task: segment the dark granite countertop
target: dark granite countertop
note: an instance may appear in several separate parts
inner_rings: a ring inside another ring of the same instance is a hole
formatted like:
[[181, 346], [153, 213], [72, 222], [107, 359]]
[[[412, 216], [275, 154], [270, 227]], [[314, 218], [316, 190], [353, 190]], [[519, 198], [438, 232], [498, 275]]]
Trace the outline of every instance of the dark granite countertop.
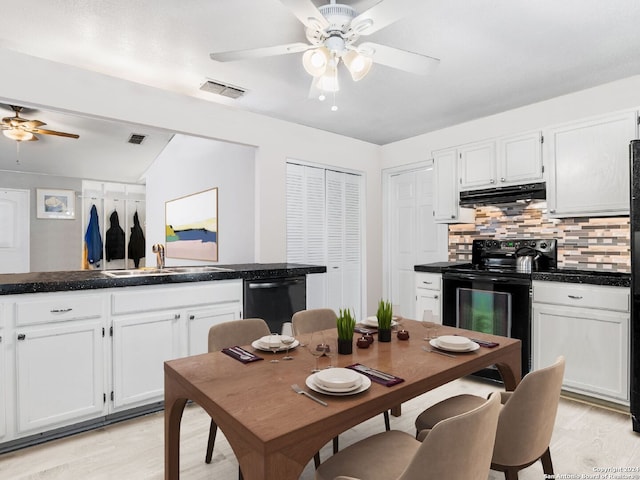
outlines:
[[[534, 280], [589, 284], [622, 287], [630, 287], [631, 281], [631, 273], [599, 270], [585, 270], [566, 268], [559, 268], [549, 272], [532, 272], [532, 279]], [[428, 264], [414, 266], [414, 271], [418, 272], [441, 273], [448, 267], [460, 265], [468, 265], [468, 263], [460, 262], [437, 262]]]
[[532, 279], [534, 280], [589, 284], [621, 287], [630, 287], [631, 281], [631, 273], [597, 270], [584, 270], [564, 268], [560, 268], [549, 272], [532, 272]]
[[101, 271], [93, 270], [43, 272], [12, 274], [0, 274], [0, 295], [48, 292], [84, 290], [133, 286], [171, 284], [232, 279], [253, 280], [268, 278], [278, 278], [326, 272], [326, 266], [281, 263], [249, 264], [216, 265], [230, 270], [223, 271], [154, 275], [149, 275], [121, 278], [115, 278], [108, 276]]

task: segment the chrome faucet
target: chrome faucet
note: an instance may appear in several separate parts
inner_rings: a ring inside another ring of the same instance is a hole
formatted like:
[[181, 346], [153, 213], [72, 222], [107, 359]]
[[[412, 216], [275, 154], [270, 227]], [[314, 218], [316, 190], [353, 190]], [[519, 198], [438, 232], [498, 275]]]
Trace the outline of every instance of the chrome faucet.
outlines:
[[156, 255], [157, 268], [162, 270], [165, 266], [165, 248], [163, 244], [154, 244], [152, 248], [152, 251], [157, 254]]

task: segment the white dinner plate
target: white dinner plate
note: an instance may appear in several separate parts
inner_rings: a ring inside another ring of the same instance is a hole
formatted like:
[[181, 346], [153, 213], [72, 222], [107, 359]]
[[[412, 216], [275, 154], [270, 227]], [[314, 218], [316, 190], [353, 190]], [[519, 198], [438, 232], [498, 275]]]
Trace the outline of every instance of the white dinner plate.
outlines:
[[357, 394], [367, 390], [371, 385], [371, 381], [367, 376], [362, 376], [362, 382], [359, 387], [353, 390], [347, 391], [341, 391], [337, 392], [326, 390], [318, 386], [315, 381], [315, 377], [317, 373], [308, 376], [305, 381], [307, 387], [316, 392], [321, 393], [326, 395], [339, 396], [345, 396]]
[[437, 338], [429, 340], [430, 345], [435, 348], [446, 351], [461, 353], [471, 352], [476, 350], [480, 348], [480, 345], [474, 342], [471, 342], [471, 346], [467, 348], [463, 349], [453, 349], [443, 346], [437, 343]]
[[[262, 339], [259, 339], [252, 342], [251, 345], [255, 349], [263, 351], [273, 351], [268, 347], [268, 343], [262, 341]], [[289, 347], [290, 350], [296, 348], [301, 343], [296, 339]], [[282, 343], [276, 352], [286, 351], [287, 346]]]
[[[378, 327], [378, 320], [376, 316], [371, 316], [369, 317], [368, 317], [364, 320], [361, 323], [367, 326], [376, 327]], [[391, 325], [392, 327], [397, 325], [397, 321], [396, 321], [392, 319]], [[396, 318], [398, 317], [394, 317], [392, 318]]]

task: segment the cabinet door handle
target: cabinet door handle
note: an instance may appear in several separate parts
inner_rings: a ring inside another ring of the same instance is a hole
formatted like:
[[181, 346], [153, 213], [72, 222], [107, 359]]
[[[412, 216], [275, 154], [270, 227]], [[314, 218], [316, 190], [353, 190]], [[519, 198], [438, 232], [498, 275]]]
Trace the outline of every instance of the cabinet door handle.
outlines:
[[189, 318], [190, 320], [194, 320], [195, 319], [195, 315], [190, 315]]
[[50, 310], [50, 313], [65, 313], [69, 312], [73, 310], [72, 308], [68, 308], [64, 309], [54, 309]]
[[553, 214], [557, 212], [556, 211], [555, 209], [550, 209], [549, 212]]
[[495, 182], [494, 178], [493, 180], [492, 178], [490, 181], [491, 184], [494, 184]]
[[179, 320], [181, 317], [181, 315], [179, 314], [175, 314], [174, 317], [175, 320]]
[[437, 299], [439, 298], [438, 295], [433, 295], [435, 296], [432, 298]]
[[576, 300], [580, 300], [584, 297], [580, 296], [572, 295], [568, 295], [569, 298]]
[[501, 177], [500, 181], [503, 182], [505, 182], [507, 180], [503, 177]]
[[24, 340], [26, 339], [26, 335], [24, 334], [18, 334], [17, 339], [20, 340]]

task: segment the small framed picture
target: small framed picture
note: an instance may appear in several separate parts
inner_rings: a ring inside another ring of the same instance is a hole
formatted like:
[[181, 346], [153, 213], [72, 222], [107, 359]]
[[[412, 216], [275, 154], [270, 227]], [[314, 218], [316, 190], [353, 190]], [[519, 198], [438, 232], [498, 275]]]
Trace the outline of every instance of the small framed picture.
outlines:
[[72, 190], [37, 189], [36, 199], [37, 209], [37, 218], [44, 219], [75, 219], [75, 192]]

